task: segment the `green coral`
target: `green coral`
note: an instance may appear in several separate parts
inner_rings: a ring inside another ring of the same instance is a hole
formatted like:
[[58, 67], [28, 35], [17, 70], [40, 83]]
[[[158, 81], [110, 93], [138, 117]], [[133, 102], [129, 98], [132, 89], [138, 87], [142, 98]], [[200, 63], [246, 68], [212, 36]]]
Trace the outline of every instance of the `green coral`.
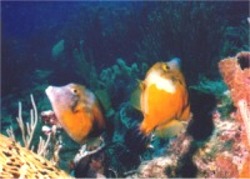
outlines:
[[134, 81], [144, 74], [148, 68], [148, 65], [145, 63], [143, 63], [139, 65], [135, 63], [134, 63], [130, 66], [127, 65], [125, 61], [121, 58], [118, 58], [115, 64], [110, 67], [103, 70], [102, 71], [100, 77], [100, 79], [103, 85], [108, 89], [112, 88], [112, 86], [116, 84], [114, 83], [120, 79], [124, 81], [128, 81], [130, 80], [133, 84], [133, 80]]
[[227, 89], [227, 87], [225, 83], [221, 80], [214, 81], [210, 80], [206, 77], [205, 76], [201, 76], [197, 85], [194, 85], [189, 87], [190, 89], [194, 89], [208, 94], [213, 94], [218, 98], [220, 99], [224, 94], [223, 94]]
[[118, 58], [115, 64], [108, 68], [103, 69], [99, 77], [101, 85], [101, 89], [106, 90], [108, 95], [111, 97], [111, 106], [115, 107], [114, 122], [116, 126], [117, 134], [121, 135], [122, 130], [124, 132], [135, 123], [132, 122], [137, 120], [130, 116], [134, 116], [135, 110], [131, 107], [129, 99], [132, 92], [136, 87], [137, 83], [136, 79], [140, 79], [141, 76], [145, 74], [146, 70], [148, 69], [148, 65], [145, 63], [140, 64], [134, 63], [130, 66], [126, 64], [126, 63], [122, 58]]

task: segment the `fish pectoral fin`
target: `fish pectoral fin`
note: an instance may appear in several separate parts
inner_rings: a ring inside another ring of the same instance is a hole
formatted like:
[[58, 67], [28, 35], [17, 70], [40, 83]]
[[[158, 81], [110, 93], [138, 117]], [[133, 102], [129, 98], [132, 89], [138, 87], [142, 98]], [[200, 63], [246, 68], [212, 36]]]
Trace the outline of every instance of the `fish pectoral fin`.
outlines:
[[184, 130], [186, 125], [185, 122], [177, 120], [178, 119], [174, 119], [169, 122], [163, 125], [157, 127], [154, 132], [155, 135], [161, 138], [169, 138], [174, 137], [176, 136]]
[[137, 84], [138, 83], [132, 93], [129, 100], [131, 105], [131, 106], [140, 111], [141, 111], [141, 106], [140, 101], [141, 95], [145, 88], [145, 83], [143, 81], [137, 80]]

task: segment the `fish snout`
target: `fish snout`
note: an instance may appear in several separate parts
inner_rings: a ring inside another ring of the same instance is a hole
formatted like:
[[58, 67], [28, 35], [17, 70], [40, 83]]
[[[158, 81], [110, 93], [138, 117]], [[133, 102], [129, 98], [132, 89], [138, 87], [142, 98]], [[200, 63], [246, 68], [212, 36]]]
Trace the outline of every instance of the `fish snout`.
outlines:
[[47, 96], [52, 93], [53, 89], [53, 86], [48, 86], [45, 91], [45, 92]]
[[45, 91], [46, 95], [49, 96], [57, 94], [63, 91], [62, 89], [64, 88], [53, 86], [48, 86]]
[[45, 92], [51, 103], [53, 103], [57, 98], [57, 101], [59, 97], [61, 92], [60, 87], [52, 86], [48, 86], [45, 91]]
[[177, 57], [176, 57], [172, 59], [168, 62], [167, 63], [170, 67], [172, 69], [180, 69], [181, 67], [181, 59]]

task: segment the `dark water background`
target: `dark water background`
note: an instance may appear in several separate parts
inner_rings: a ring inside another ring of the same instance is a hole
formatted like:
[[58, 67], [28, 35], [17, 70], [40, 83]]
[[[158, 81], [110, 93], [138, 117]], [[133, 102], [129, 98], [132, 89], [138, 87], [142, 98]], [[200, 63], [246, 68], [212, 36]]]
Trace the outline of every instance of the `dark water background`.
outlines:
[[[47, 78], [49, 83], [64, 84], [74, 80], [84, 83], [74, 72], [74, 63], [72, 55], [72, 50], [79, 47], [79, 41], [83, 39], [86, 58], [94, 63], [98, 71], [115, 63], [117, 58], [123, 58], [127, 63], [138, 62], [136, 63], [146, 62], [150, 65], [159, 60], [166, 60], [174, 56], [180, 57], [183, 61], [183, 69], [187, 75], [187, 80], [193, 83], [197, 82], [199, 74], [203, 74], [214, 78], [218, 76], [216, 64], [222, 57], [234, 54], [241, 49], [247, 50], [248, 40], [248, 35], [241, 32], [242, 28], [248, 28], [247, 19], [249, 12], [249, 2], [196, 2], [186, 1], [170, 2], [172, 1], [150, 2], [131, 1], [125, 2], [108, 2], [102, 1], [90, 2], [21, 2], [11, 2], [3, 1], [2, 6], [2, 96], [19, 92], [32, 87], [36, 83], [33, 75], [35, 70], [52, 70], [54, 74]], [[51, 56], [51, 49], [60, 39], [65, 39], [65, 53], [62, 59], [53, 60]]]
[[[206, 77], [211, 80], [221, 80], [217, 66], [219, 60], [229, 56], [233, 56], [243, 50], [249, 51], [249, 23], [247, 19], [249, 15], [249, 1], [223, 1], [219, 2], [203, 1], [105, 1], [75, 1], [71, 2], [63, 1], [47, 1], [43, 2], [21, 1], [16, 2], [8, 1], [1, 1], [1, 129], [4, 133], [9, 126], [13, 127], [16, 134], [20, 135], [16, 121], [18, 101], [22, 101], [24, 120], [28, 120], [30, 105], [29, 94], [33, 93], [39, 111], [50, 109], [50, 104], [43, 90], [49, 85], [65, 85], [71, 82], [75, 82], [85, 85], [93, 91], [105, 88], [111, 97], [111, 102], [115, 111], [114, 120], [118, 124], [114, 135], [119, 141], [134, 120], [141, 120], [141, 115], [134, 112], [128, 105], [128, 101], [137, 79], [143, 79], [146, 71], [152, 64], [160, 60], [165, 62], [173, 57], [178, 57], [182, 59], [182, 68], [188, 85], [197, 85], [202, 77]], [[60, 40], [64, 40], [64, 50], [56, 56], [52, 56], [52, 49]], [[131, 168], [131, 159], [124, 154], [125, 161], [119, 166], [115, 160], [114, 165], [125, 171]], [[105, 76], [103, 72], [108, 70], [112, 72]], [[136, 70], [131, 73], [132, 65]], [[164, 152], [159, 148], [158, 153]], [[39, 134], [34, 138], [38, 138]]]

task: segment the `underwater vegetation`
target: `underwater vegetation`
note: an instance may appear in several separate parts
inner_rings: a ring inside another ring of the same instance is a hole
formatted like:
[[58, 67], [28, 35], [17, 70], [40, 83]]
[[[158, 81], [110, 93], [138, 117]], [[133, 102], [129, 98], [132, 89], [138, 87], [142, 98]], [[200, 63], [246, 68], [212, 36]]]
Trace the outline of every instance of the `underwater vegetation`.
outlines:
[[[250, 177], [250, 81], [249, 65], [250, 61], [248, 8], [250, 2], [207, 2], [203, 1], [185, 2], [179, 1], [145, 2], [16, 2], [3, 1], [2, 6], [2, 39], [1, 134], [0, 157], [0, 178], [68, 177], [130, 177], [208, 177]], [[56, 95], [55, 88], [61, 93]], [[180, 64], [178, 58], [182, 59]]]

